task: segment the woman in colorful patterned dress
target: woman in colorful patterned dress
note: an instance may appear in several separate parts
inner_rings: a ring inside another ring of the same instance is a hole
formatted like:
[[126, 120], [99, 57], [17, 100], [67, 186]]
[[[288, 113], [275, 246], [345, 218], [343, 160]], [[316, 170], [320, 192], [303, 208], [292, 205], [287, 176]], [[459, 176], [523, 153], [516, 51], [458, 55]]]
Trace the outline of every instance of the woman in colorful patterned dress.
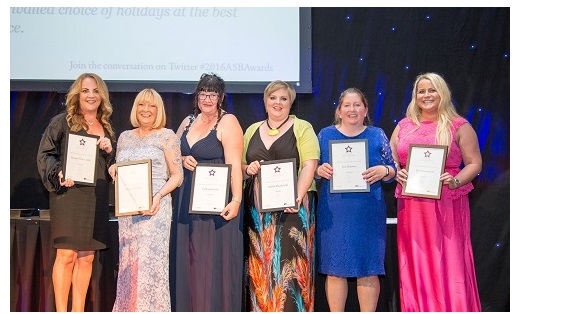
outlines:
[[[244, 225], [245, 229], [246, 295], [249, 311], [314, 311], [314, 249], [315, 207], [316, 190], [313, 178], [319, 155], [319, 148], [316, 135], [310, 123], [289, 114], [296, 95], [294, 88], [288, 83], [281, 81], [272, 81], [264, 91], [265, 108], [268, 115], [267, 119], [252, 124], [244, 134], [243, 170], [245, 182], [244, 193], [245, 198]], [[260, 161], [271, 161], [295, 157], [298, 173], [296, 209], [288, 208], [283, 211], [261, 213], [258, 209], [258, 174], [260, 167]]]
[[[458, 115], [452, 102], [450, 90], [445, 80], [435, 72], [418, 75], [413, 86], [412, 97], [406, 112], [406, 117], [399, 122], [390, 138], [398, 171], [396, 179], [399, 183], [394, 194], [397, 198], [397, 237], [401, 311], [430, 312], [463, 312], [482, 311], [478, 293], [470, 234], [470, 213], [468, 193], [473, 189], [472, 181], [482, 169], [482, 160], [476, 133], [467, 120]], [[448, 150], [445, 171], [440, 178], [442, 182], [441, 199], [435, 199], [406, 196], [402, 195], [402, 185], [406, 182], [408, 174], [405, 168], [410, 144], [431, 144], [448, 145]]]

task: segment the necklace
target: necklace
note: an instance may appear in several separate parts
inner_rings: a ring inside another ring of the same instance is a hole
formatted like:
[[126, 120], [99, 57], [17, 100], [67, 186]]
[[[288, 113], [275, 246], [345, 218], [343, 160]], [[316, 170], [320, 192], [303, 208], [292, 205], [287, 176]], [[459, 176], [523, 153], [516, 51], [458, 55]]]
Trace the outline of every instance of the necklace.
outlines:
[[269, 118], [265, 120], [269, 129], [268, 134], [270, 136], [274, 136], [280, 133], [280, 131], [279, 129], [289, 120], [289, 116], [288, 116], [283, 123], [278, 126], [279, 127], [273, 128], [271, 127], [269, 123]]
[[90, 127], [91, 126], [93, 125], [95, 121], [90, 121], [86, 120], [86, 121]]

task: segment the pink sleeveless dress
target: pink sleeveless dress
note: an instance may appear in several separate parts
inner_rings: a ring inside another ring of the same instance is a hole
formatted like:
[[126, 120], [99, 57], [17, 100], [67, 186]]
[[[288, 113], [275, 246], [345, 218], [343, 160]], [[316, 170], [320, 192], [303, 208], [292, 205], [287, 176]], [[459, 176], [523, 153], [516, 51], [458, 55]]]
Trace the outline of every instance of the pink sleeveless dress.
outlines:
[[[395, 192], [398, 208], [397, 238], [401, 311], [432, 312], [455, 312], [459, 311], [468, 312], [481, 311], [476, 279], [470, 233], [470, 212], [468, 194], [473, 188], [470, 182], [453, 190], [444, 185], [439, 200], [406, 196], [402, 196], [402, 185], [398, 184]], [[422, 122], [419, 129], [410, 119], [406, 118], [399, 122], [400, 127], [397, 151], [402, 168], [407, 164], [409, 144], [435, 144], [436, 122]], [[469, 123], [466, 119], [459, 117], [453, 121], [452, 132], [453, 136], [446, 163], [445, 171], [453, 175], [459, 173], [462, 166], [462, 155], [455, 139], [456, 130], [464, 123]]]

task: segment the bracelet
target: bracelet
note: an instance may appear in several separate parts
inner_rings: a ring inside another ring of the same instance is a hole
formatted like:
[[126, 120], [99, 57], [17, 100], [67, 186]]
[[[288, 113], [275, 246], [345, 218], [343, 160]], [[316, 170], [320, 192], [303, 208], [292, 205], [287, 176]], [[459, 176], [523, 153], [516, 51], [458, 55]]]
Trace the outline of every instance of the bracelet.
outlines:
[[241, 204], [241, 202], [242, 198], [237, 196], [233, 196], [235, 197], [232, 197], [232, 201], [234, 201], [240, 204]]
[[455, 184], [455, 188], [458, 188], [461, 184], [460, 180], [458, 178], [454, 177], [454, 179], [453, 179]]
[[386, 173], [384, 177], [387, 177], [388, 176], [390, 171], [389, 170], [389, 166], [385, 165], [384, 166], [386, 169]]
[[158, 194], [162, 197], [161, 198], [165, 197], [160, 193], [160, 191], [157, 192], [153, 195], [156, 196], [154, 195]]

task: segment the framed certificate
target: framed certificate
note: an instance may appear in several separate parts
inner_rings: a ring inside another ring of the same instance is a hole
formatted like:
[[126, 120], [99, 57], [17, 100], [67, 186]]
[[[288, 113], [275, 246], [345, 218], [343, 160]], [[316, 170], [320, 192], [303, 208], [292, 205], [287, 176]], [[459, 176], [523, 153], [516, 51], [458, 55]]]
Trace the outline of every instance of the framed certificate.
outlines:
[[260, 212], [265, 212], [282, 211], [287, 208], [297, 208], [296, 200], [297, 196], [297, 182], [296, 159], [282, 159], [273, 161], [260, 162], [260, 169], [258, 177], [259, 183]]
[[411, 144], [409, 148], [406, 168], [408, 175], [405, 185], [401, 193], [404, 195], [435, 199], [441, 199], [442, 183], [439, 178], [444, 172], [446, 159], [448, 150], [448, 146], [442, 145], [421, 145]]
[[333, 168], [333, 174], [330, 180], [330, 193], [365, 192], [370, 192], [370, 185], [363, 178], [363, 172], [369, 167], [368, 152], [368, 139], [348, 139], [346, 140], [329, 140], [330, 163]]
[[214, 214], [219, 215], [227, 204], [231, 179], [231, 164], [214, 164], [198, 163], [193, 172], [192, 179], [190, 205], [189, 213], [198, 214]]
[[97, 140], [99, 140], [99, 136], [87, 134], [83, 135], [79, 133], [70, 132], [68, 136], [65, 154], [64, 167], [64, 178], [72, 178], [75, 184], [80, 184], [94, 186], [96, 183], [96, 164], [98, 153]]
[[137, 161], [116, 163], [117, 167], [117, 174], [115, 180], [115, 217], [140, 214], [144, 211], [150, 210], [152, 203], [152, 161], [150, 159]]

